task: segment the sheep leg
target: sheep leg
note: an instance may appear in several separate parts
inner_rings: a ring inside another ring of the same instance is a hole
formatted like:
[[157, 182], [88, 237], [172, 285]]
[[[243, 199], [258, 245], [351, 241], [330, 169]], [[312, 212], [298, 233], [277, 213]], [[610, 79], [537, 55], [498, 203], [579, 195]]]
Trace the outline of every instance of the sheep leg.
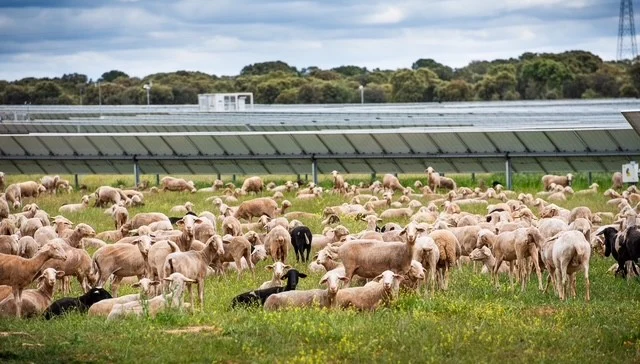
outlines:
[[118, 295], [119, 285], [123, 278], [123, 277], [118, 276], [114, 276], [114, 278], [111, 284], [112, 291], [112, 295], [114, 298], [118, 297]]
[[588, 261], [587, 261], [583, 264], [584, 266], [585, 288], [586, 290], [586, 301], [589, 302], [590, 302], [590, 287], [589, 272], [589, 268]]
[[190, 298], [190, 302], [191, 306], [190, 307], [192, 313], [194, 310], [194, 300], [193, 289], [193, 284], [191, 283], [188, 284], [188, 289]]
[[202, 311], [204, 311], [204, 279], [199, 279], [198, 282], [198, 290], [200, 302], [200, 306]]
[[[499, 288], [499, 278], [498, 273], [500, 265], [501, 267], [502, 262], [502, 258], [497, 258], [492, 272], [494, 283], [496, 288]], [[510, 264], [510, 278], [511, 280], [512, 267]]]
[[570, 282], [571, 292], [572, 298], [576, 299], [576, 276], [575, 272], [570, 274]]
[[17, 318], [21, 318], [22, 303], [22, 299], [21, 295], [22, 293], [22, 289], [15, 287], [12, 288], [14, 299], [14, 300], [16, 307], [16, 316]]

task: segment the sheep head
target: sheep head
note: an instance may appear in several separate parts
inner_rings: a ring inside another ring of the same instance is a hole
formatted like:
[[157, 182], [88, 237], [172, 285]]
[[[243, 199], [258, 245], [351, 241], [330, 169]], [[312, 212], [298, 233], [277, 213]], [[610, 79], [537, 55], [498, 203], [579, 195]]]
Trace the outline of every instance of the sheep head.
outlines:
[[335, 272], [327, 272], [321, 279], [319, 283], [320, 285], [327, 284], [328, 292], [335, 296], [340, 287], [340, 283], [341, 281], [345, 283], [349, 282], [349, 278]]

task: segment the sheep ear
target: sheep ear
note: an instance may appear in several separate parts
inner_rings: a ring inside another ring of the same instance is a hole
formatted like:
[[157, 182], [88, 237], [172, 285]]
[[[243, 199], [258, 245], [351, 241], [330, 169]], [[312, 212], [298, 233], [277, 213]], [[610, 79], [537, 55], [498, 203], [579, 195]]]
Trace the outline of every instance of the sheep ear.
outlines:
[[163, 277], [163, 280], [171, 282], [173, 281], [173, 279], [169, 277], [165, 277], [164, 279]]
[[402, 229], [399, 234], [399, 235], [403, 235], [406, 234], [406, 228], [404, 229]]
[[289, 269], [293, 268], [289, 265], [284, 265], [283, 269], [284, 268], [285, 269]]
[[184, 225], [184, 221], [185, 220], [181, 219], [177, 221], [176, 220], [176, 225], [178, 226], [182, 226]]
[[271, 270], [275, 267], [273, 265], [269, 265], [265, 267], [265, 269], [270, 270]]
[[193, 279], [185, 278], [184, 281], [187, 282], [193, 283], [197, 282], [197, 281]]
[[194, 222], [196, 224], [200, 224], [204, 222], [202, 219], [198, 218], [199, 219], [195, 219]]
[[317, 252], [312, 258], [313, 259], [317, 259], [319, 255]]
[[350, 281], [350, 279], [348, 277], [344, 276], [338, 278], [340, 279], [340, 280], [346, 283]]
[[374, 282], [378, 282], [383, 276], [381, 275], [379, 275], [377, 276], [371, 280]]
[[140, 286], [140, 282], [137, 282], [131, 285], [131, 286], [135, 288], [141, 287]]
[[299, 277], [302, 278], [306, 278], [307, 276], [307, 275], [303, 273], [299, 273]]
[[151, 281], [149, 284], [153, 286], [155, 286], [161, 283], [158, 281]]
[[319, 283], [321, 285], [327, 282], [328, 278], [329, 277], [325, 277], [321, 279]]

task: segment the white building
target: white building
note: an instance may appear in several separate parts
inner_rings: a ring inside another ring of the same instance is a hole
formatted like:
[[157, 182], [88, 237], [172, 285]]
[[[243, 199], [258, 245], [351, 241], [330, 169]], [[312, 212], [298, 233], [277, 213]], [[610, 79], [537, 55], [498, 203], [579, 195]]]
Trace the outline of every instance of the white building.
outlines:
[[253, 93], [214, 93], [210, 94], [198, 94], [199, 110], [205, 112], [235, 112], [249, 110], [253, 109], [254, 100]]

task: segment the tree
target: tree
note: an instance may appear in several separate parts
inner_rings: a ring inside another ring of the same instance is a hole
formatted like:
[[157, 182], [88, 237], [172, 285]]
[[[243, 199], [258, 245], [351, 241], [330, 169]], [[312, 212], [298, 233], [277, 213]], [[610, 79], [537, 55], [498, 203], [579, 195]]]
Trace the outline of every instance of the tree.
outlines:
[[405, 69], [395, 72], [391, 78], [392, 92], [392, 102], [419, 102], [423, 101], [423, 98], [426, 87], [424, 79], [420, 77], [416, 72], [412, 70]]
[[272, 72], [281, 71], [287, 73], [291, 73], [296, 74], [298, 73], [296, 68], [288, 65], [287, 63], [280, 61], [271, 61], [267, 62], [256, 63], [243, 67], [240, 73], [241, 76], [258, 75], [264, 75]]
[[550, 59], [538, 58], [538, 59], [527, 61], [523, 64], [520, 77], [522, 82], [525, 87], [525, 98], [530, 99], [535, 99], [544, 98], [550, 90], [561, 90], [563, 82], [574, 77], [564, 64]]
[[51, 81], [44, 81], [36, 84], [31, 94], [31, 99], [33, 104], [39, 104], [43, 105], [52, 104], [58, 104], [58, 98], [62, 95], [62, 91], [60, 87], [55, 83]]
[[444, 82], [438, 87], [437, 92], [438, 99], [441, 101], [466, 101], [471, 100], [472, 96], [472, 90], [470, 86], [466, 81], [462, 80], [454, 80], [449, 82]]
[[351, 77], [365, 74], [368, 72], [366, 67], [361, 67], [353, 65], [349, 65], [347, 66], [343, 66], [332, 68], [331, 71], [335, 72], [347, 77]]
[[427, 68], [436, 73], [441, 80], [451, 80], [453, 77], [453, 69], [450, 67], [442, 64], [432, 59], [420, 59], [412, 64], [412, 69], [416, 70], [420, 68]]
[[329, 104], [334, 103], [349, 103], [352, 99], [352, 94], [356, 91], [348, 89], [343, 83], [328, 81], [330, 82], [323, 82], [320, 88], [321, 98], [321, 103], [325, 103]]
[[111, 82], [115, 80], [117, 78], [122, 77], [129, 78], [129, 76], [125, 73], [121, 71], [117, 70], [112, 70], [102, 74], [101, 78], [98, 80], [101, 82]]
[[26, 87], [13, 84], [9, 84], [4, 90], [4, 91], [1, 95], [0, 93], [2, 104], [17, 105], [26, 103], [30, 101], [30, 96]]

